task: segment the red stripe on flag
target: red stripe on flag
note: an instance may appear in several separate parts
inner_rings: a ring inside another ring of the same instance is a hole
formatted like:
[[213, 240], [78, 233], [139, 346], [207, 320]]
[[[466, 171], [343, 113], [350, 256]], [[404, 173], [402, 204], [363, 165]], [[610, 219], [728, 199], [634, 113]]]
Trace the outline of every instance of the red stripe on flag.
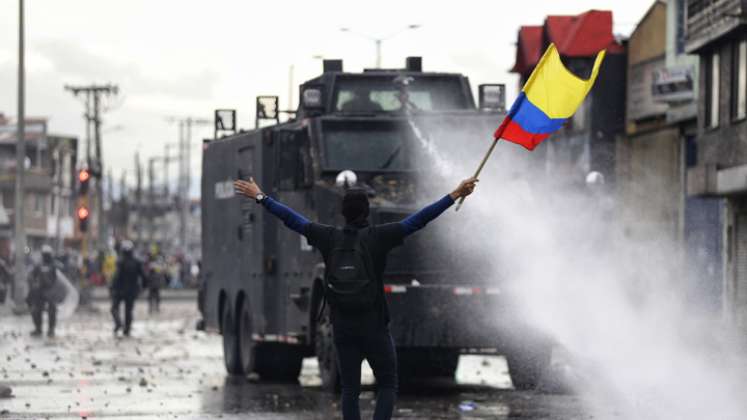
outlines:
[[550, 133], [536, 134], [525, 131], [521, 126], [510, 118], [506, 117], [499, 128], [496, 131], [494, 135], [495, 139], [503, 139], [520, 145], [531, 151], [544, 140], [549, 137]]

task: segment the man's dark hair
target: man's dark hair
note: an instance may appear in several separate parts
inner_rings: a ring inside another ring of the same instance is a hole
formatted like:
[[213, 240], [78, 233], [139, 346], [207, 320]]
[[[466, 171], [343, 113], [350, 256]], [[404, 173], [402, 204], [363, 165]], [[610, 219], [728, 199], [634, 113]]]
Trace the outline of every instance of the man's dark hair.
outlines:
[[366, 220], [369, 214], [369, 202], [367, 194], [364, 189], [356, 188], [352, 188], [347, 190], [342, 200], [342, 213], [347, 224], [352, 224], [360, 223]]

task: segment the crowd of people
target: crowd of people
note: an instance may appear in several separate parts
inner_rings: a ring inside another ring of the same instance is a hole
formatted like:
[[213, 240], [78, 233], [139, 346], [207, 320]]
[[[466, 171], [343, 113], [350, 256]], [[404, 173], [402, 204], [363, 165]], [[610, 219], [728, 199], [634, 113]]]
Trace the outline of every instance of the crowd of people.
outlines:
[[[32, 336], [39, 337], [45, 332], [43, 322], [45, 313], [47, 320], [46, 336], [54, 337], [58, 317], [59, 306], [65, 302], [70, 306], [70, 296], [74, 295], [73, 309], [92, 309], [94, 288], [108, 288], [115, 335], [121, 333], [128, 337], [131, 331], [133, 307], [137, 298], [143, 296], [147, 298], [149, 315], [160, 312], [161, 290], [165, 288], [197, 288], [199, 284], [199, 262], [189, 260], [181, 255], [167, 255], [154, 248], [138, 253], [131, 240], [118, 241], [112, 252], [99, 252], [87, 259], [71, 249], [56, 254], [52, 247], [45, 244], [38, 251], [26, 253], [26, 287], [18, 288], [25, 296], [25, 308], [16, 301], [14, 307], [19, 313], [27, 309], [31, 316], [33, 325]], [[0, 258], [0, 304], [17, 299], [11, 258]], [[124, 305], [124, 318], [120, 315]]]

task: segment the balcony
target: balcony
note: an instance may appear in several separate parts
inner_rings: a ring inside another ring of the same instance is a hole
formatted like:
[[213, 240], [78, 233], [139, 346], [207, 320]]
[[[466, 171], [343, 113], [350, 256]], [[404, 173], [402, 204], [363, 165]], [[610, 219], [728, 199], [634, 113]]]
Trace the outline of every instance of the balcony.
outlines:
[[687, 28], [686, 49], [687, 53], [696, 53], [704, 47], [734, 30], [747, 22], [743, 13], [747, 10], [747, 0], [687, 0]]

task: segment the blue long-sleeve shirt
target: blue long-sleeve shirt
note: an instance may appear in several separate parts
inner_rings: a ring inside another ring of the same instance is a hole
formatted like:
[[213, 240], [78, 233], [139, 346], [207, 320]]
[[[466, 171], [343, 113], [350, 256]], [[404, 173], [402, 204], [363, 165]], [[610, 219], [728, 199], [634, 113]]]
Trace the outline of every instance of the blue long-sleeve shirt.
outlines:
[[[416, 212], [399, 222], [406, 236], [416, 232], [424, 227], [431, 221], [435, 219], [451, 206], [454, 202], [450, 195], [446, 196]], [[268, 196], [262, 203], [265, 208], [272, 214], [280, 219], [290, 229], [302, 235], [305, 235], [307, 226], [312, 223], [307, 218], [281, 203]]]
[[305, 228], [312, 222], [292, 209], [268, 196], [262, 201], [262, 205], [272, 214], [278, 218], [290, 229], [300, 234], [305, 235]]
[[[371, 252], [374, 274], [383, 288], [383, 274], [386, 264], [386, 257], [389, 251], [395, 247], [401, 245], [405, 237], [421, 229], [451, 206], [455, 201], [448, 195], [399, 222], [375, 226], [376, 240], [372, 243]], [[288, 228], [306, 237], [310, 244], [320, 251], [326, 263], [333, 245], [332, 234], [335, 227], [313, 223], [303, 216], [272, 198], [268, 197], [262, 203], [269, 212], [279, 218]], [[385, 325], [389, 322], [389, 312], [385, 299], [378, 299], [378, 310], [363, 315], [365, 319]], [[351, 318], [340, 313], [332, 307], [332, 322], [336, 328], [358, 328], [362, 318]]]

